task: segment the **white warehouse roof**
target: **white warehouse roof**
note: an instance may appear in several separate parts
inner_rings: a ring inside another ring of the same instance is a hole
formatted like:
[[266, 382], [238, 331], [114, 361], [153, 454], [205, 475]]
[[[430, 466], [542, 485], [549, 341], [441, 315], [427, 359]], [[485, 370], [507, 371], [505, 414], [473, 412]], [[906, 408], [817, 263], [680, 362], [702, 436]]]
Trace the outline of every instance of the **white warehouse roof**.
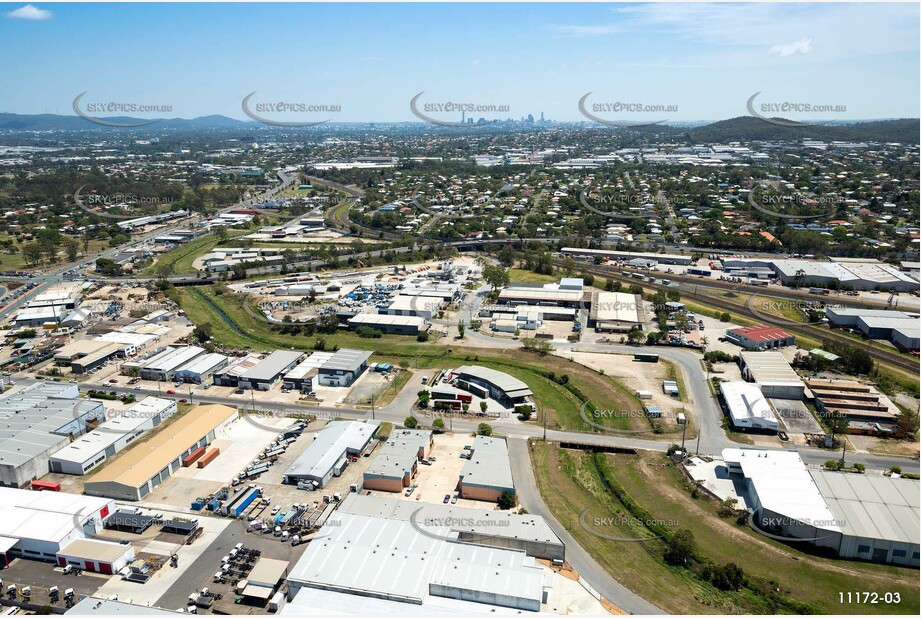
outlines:
[[730, 415], [734, 424], [740, 427], [752, 427], [766, 429], [778, 429], [778, 419], [770, 404], [763, 395], [760, 387], [756, 384], [738, 381], [740, 382], [720, 382], [720, 389], [729, 410]]
[[343, 456], [348, 450], [359, 451], [363, 449], [371, 439], [378, 428], [379, 424], [365, 423], [354, 421], [333, 421], [328, 424], [317, 436], [313, 442], [288, 469], [285, 474], [295, 476], [310, 476], [318, 478], [324, 477]]
[[59, 543], [81, 527], [77, 520], [81, 522], [108, 507], [112, 510], [113, 500], [59, 492], [26, 490], [0, 487], [0, 537], [39, 540]]

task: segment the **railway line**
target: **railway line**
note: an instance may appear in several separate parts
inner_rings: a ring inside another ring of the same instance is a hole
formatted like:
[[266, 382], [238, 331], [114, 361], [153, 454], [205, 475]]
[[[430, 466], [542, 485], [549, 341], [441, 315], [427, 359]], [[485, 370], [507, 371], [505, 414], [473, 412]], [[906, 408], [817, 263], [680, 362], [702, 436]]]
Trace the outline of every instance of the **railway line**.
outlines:
[[[833, 343], [855, 346], [862, 343], [843, 333], [813, 324], [793, 324], [786, 320], [755, 311], [746, 305], [732, 302], [707, 290], [738, 292], [750, 296], [812, 302], [819, 300], [828, 302], [829, 298], [824, 296], [819, 298], [806, 292], [784, 288], [767, 289], [763, 287], [718, 280], [710, 280], [679, 274], [668, 273], [668, 278], [677, 283], [686, 294], [690, 293], [694, 298], [704, 300], [711, 306], [746, 316], [825, 343]], [[895, 351], [867, 345], [867, 352], [876, 361], [916, 377], [918, 370], [918, 360]], [[348, 210], [362, 195], [362, 191], [320, 178], [307, 176], [309, 179], [345, 192], [350, 196], [351, 203], [346, 207], [337, 208], [330, 221], [335, 228], [347, 231], [354, 224], [348, 216]], [[461, 248], [477, 248], [492, 244], [511, 244], [536, 240], [540, 242], [556, 243], [566, 241], [566, 237], [538, 239], [505, 239], [463, 240], [422, 237], [426, 240], [433, 240]], [[632, 283], [638, 282], [635, 278], [625, 276], [609, 266], [585, 264], [583, 270], [594, 275]], [[882, 303], [870, 303], [863, 300], [838, 295], [834, 297], [834, 302], [847, 307], [862, 308], [878, 308]], [[360, 226], [367, 234], [377, 234], [389, 239], [396, 239], [394, 234]], [[644, 287], [666, 291], [679, 286], [669, 286], [643, 281]], [[556, 266], [562, 266], [562, 260], [556, 259]], [[694, 286], [693, 291], [689, 293], [689, 286]], [[628, 268], [617, 267], [621, 270], [632, 270]]]

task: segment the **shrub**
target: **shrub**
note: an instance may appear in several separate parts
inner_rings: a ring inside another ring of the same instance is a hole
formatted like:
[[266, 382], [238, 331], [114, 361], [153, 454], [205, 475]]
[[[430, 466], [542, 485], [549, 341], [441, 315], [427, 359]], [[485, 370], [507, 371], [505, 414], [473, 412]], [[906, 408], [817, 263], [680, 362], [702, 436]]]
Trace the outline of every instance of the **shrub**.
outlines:
[[376, 339], [382, 337], [382, 332], [379, 330], [371, 327], [365, 326], [359, 326], [355, 331], [358, 336], [362, 338], [369, 338]]
[[517, 504], [517, 499], [515, 495], [511, 493], [507, 492], [503, 492], [499, 498], [497, 502], [498, 507], [502, 510], [508, 510], [514, 508]]

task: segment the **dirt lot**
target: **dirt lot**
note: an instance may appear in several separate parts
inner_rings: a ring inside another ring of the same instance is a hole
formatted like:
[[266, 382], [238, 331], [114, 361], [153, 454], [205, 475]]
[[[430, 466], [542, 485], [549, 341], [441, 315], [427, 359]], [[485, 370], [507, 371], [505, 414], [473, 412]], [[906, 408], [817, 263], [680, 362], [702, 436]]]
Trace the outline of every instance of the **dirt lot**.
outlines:
[[610, 354], [583, 352], [567, 352], [564, 356], [573, 358], [577, 362], [595, 370], [602, 369], [606, 375], [618, 378], [621, 383], [632, 392], [639, 390], [646, 390], [652, 394], [652, 398], [642, 401], [647, 406], [656, 406], [661, 408], [663, 412], [663, 418], [673, 418], [678, 411], [684, 410], [686, 413], [693, 410], [676, 398], [666, 395], [662, 391], [662, 383], [666, 378], [666, 365], [662, 363], [644, 363], [632, 362], [629, 356], [617, 354]]

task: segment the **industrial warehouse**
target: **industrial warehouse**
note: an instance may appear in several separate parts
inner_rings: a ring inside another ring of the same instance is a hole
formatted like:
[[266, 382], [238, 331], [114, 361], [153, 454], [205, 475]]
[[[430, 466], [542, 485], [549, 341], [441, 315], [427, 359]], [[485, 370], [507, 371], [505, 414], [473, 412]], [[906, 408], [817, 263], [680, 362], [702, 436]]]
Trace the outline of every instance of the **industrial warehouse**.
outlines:
[[779, 426], [777, 415], [769, 401], [765, 397], [759, 385], [745, 382], [721, 382], [719, 386], [721, 395], [726, 407], [733, 426], [740, 429], [755, 429], [776, 432]]
[[510, 375], [487, 367], [465, 365], [450, 371], [450, 375], [445, 378], [445, 382], [451, 382], [459, 388], [468, 391], [481, 398], [491, 398], [507, 408], [514, 408], [520, 405], [534, 406], [532, 391], [525, 383]]
[[726, 258], [721, 261], [726, 269], [752, 267], [769, 268], [784, 285], [793, 286], [809, 286], [813, 285], [858, 290], [881, 290], [903, 292], [910, 292], [918, 289], [918, 281], [893, 266], [875, 260], [862, 262], [824, 262], [794, 259], [762, 259]]
[[315, 487], [325, 487], [333, 476], [339, 476], [348, 464], [348, 456], [358, 456], [365, 450], [379, 428], [379, 423], [375, 422], [364, 423], [355, 421], [332, 421], [316, 437], [314, 441], [289, 468], [283, 476], [286, 484], [310, 483]]
[[915, 480], [807, 469], [797, 452], [730, 448], [723, 451], [722, 455], [730, 474], [741, 478], [747, 487], [747, 505], [753, 512], [753, 522], [761, 530], [779, 536], [808, 542], [835, 552], [840, 557], [918, 567], [921, 524], [919, 517], [919, 482]]
[[495, 502], [499, 500], [503, 493], [515, 494], [507, 443], [503, 438], [477, 436], [461, 472], [458, 485], [459, 495], [463, 498]]
[[140, 377], [145, 380], [160, 381], [168, 381], [172, 379], [179, 368], [196, 358], [205, 353], [205, 349], [195, 346], [184, 346], [180, 347], [170, 347], [143, 362], [140, 366]]
[[276, 350], [263, 359], [259, 363], [240, 374], [236, 384], [239, 388], [266, 391], [271, 389], [282, 377], [286, 373], [295, 367], [299, 360], [303, 357], [303, 353], [289, 350]]
[[86, 433], [88, 423], [104, 421], [105, 411], [101, 402], [79, 398], [78, 384], [50, 382], [39, 382], [19, 390], [0, 395], [0, 486], [19, 487], [48, 473], [50, 456], [54, 453], [69, 444], [71, 440]]
[[114, 501], [108, 499], [45, 491], [40, 492], [0, 487], [0, 555], [5, 556], [7, 563], [11, 555], [41, 560], [56, 561], [58, 553], [71, 542], [94, 534], [103, 528], [103, 522], [115, 509]]
[[805, 385], [781, 353], [774, 351], [764, 351], [760, 352], [744, 351], [739, 353], [739, 363], [742, 375], [745, 379], [758, 384], [764, 397], [771, 399], [779, 399], [802, 400], [805, 394]]
[[376, 329], [385, 334], [417, 335], [421, 332], [427, 332], [430, 328], [423, 317], [415, 316], [383, 315], [362, 313], [354, 316], [348, 320], [349, 330], [355, 330], [360, 327], [364, 326]]
[[179, 468], [183, 457], [199, 447], [209, 445], [215, 438], [217, 431], [237, 417], [237, 410], [225, 405], [198, 405], [147, 441], [137, 445], [106, 466], [103, 470], [89, 478], [85, 485], [86, 495], [110, 497], [122, 500], [135, 501], [142, 499]]
[[896, 310], [886, 310], [859, 308], [850, 308], [834, 306], [827, 306], [825, 313], [830, 325], [841, 328], [852, 328], [868, 338], [875, 339], [888, 340], [899, 349], [903, 351], [916, 352], [921, 348], [921, 320], [918, 315]]
[[642, 306], [636, 295], [617, 292], [593, 292], [588, 322], [588, 326], [599, 332], [626, 332], [643, 325]]
[[410, 485], [418, 469], [419, 461], [428, 456], [433, 444], [433, 431], [409, 429], [394, 429], [387, 441], [382, 445], [370, 467], [363, 474], [363, 489], [399, 492]]
[[[421, 506], [400, 500], [350, 494], [329, 521], [330, 534], [311, 543], [289, 574], [289, 610], [295, 613], [301, 604], [315, 605], [315, 590], [335, 592], [334, 598], [337, 607], [358, 603], [357, 597], [368, 597], [391, 602], [428, 606], [435, 614], [447, 599], [455, 611], [484, 612], [489, 606], [539, 612], [551, 581], [536, 558], [563, 560], [564, 546], [541, 517], [428, 504]], [[399, 612], [399, 606], [392, 604], [392, 611]]]
[[768, 326], [751, 326], [727, 330], [726, 335], [727, 339], [746, 350], [766, 350], [795, 345], [795, 337], [780, 328]]
[[67, 446], [53, 454], [50, 459], [50, 468], [52, 472], [80, 475], [84, 474], [124, 449], [131, 442], [174, 414], [177, 410], [177, 403], [173, 400], [154, 397], [147, 397], [129, 409], [75, 440]]

